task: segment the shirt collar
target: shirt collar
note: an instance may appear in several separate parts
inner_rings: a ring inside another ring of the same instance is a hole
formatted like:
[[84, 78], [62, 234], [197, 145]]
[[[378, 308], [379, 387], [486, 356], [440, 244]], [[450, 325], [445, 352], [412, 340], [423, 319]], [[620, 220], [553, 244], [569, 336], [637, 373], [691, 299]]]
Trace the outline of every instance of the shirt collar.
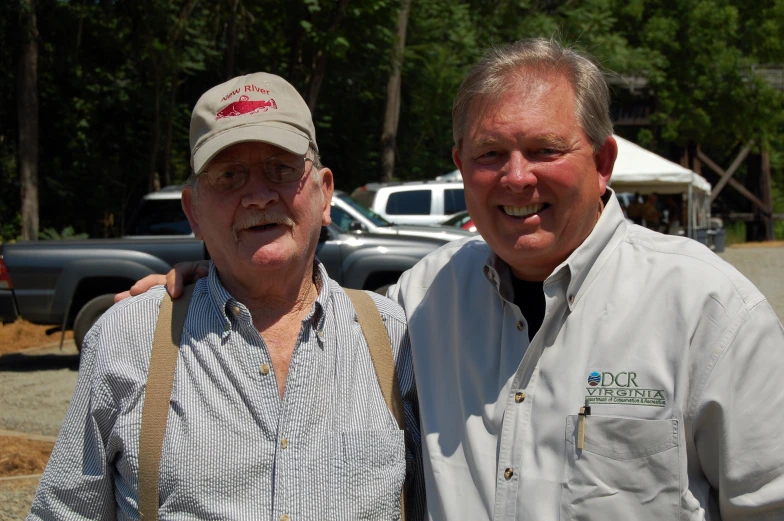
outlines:
[[499, 257], [491, 250], [483, 269], [484, 274], [491, 284], [493, 284], [501, 297], [510, 302], [513, 301], [512, 273], [509, 265]]
[[[211, 261], [207, 281], [208, 291], [216, 313], [220, 316], [224, 326], [224, 335], [231, 331], [232, 316], [236, 319], [253, 321], [247, 308], [230, 294], [222, 284], [215, 264]], [[317, 331], [323, 331], [325, 318], [331, 296], [328, 281], [328, 276], [326, 270], [321, 262], [315, 258], [313, 268], [313, 278], [318, 291], [317, 298], [311, 310], [305, 319], [313, 321], [314, 326]]]
[[561, 269], [568, 269], [570, 280], [567, 291], [569, 308], [573, 309], [610, 256], [626, 234], [627, 224], [621, 208], [613, 190], [607, 188], [603, 198], [604, 208], [596, 224], [590, 234], [576, 250], [558, 267], [554, 270], [553, 275], [558, 274]]
[[[625, 235], [627, 226], [625, 218], [613, 191], [608, 187], [603, 197], [604, 208], [595, 226], [589, 235], [583, 242], [565, 261], [555, 268], [545, 281], [545, 287], [568, 276], [568, 308], [572, 309], [577, 303], [615, 248]], [[496, 288], [501, 297], [511, 302], [513, 298], [511, 267], [491, 250], [483, 268], [484, 275]]]

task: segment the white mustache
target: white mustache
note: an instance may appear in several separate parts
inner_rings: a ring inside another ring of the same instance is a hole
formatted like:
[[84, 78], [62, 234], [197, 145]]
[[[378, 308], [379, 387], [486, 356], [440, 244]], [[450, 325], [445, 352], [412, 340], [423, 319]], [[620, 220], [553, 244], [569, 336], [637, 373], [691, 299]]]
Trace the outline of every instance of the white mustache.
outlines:
[[232, 233], [236, 242], [238, 239], [238, 233], [243, 230], [257, 226], [272, 224], [278, 224], [293, 228], [295, 224], [291, 218], [275, 210], [268, 210], [253, 213], [246, 216], [240, 221], [236, 223], [232, 226]]

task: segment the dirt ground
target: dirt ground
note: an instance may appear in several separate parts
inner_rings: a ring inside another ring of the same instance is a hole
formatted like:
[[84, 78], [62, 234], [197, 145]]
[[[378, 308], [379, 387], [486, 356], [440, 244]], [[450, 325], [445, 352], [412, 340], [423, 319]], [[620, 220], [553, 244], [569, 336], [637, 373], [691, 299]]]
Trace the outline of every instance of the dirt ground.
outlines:
[[[19, 320], [11, 324], [0, 324], [0, 355], [8, 353], [13, 353], [28, 348], [59, 342], [60, 338], [60, 331], [51, 335], [47, 335], [45, 331], [52, 326], [39, 326], [23, 320]], [[64, 339], [73, 339], [73, 331], [67, 331]]]
[[51, 454], [53, 442], [49, 441], [33, 440], [15, 436], [0, 436], [0, 476], [22, 476], [42, 473]]

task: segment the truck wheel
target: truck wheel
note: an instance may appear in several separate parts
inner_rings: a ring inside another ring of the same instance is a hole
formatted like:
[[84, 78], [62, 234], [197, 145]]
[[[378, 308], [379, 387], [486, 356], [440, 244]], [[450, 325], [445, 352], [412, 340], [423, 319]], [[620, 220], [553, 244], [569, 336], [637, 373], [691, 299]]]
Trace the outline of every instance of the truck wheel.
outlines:
[[105, 294], [94, 298], [86, 303], [80, 310], [76, 316], [74, 323], [74, 339], [77, 349], [81, 351], [83, 341], [87, 333], [95, 323], [113, 304], [114, 294]]

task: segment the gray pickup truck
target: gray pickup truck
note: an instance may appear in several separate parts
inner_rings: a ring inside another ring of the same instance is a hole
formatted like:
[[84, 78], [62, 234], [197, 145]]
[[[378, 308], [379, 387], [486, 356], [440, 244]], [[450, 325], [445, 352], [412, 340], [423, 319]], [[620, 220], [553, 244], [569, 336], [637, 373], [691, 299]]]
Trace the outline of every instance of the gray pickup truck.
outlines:
[[[48, 241], [22, 242], [0, 245], [0, 320], [5, 323], [13, 321], [19, 316], [33, 323], [56, 326], [51, 328], [51, 332], [73, 329], [76, 345], [80, 347], [86, 333], [94, 323], [112, 304], [113, 295], [130, 287], [133, 282], [149, 274], [165, 273], [177, 262], [209, 259], [209, 254], [202, 241], [194, 239], [179, 204], [179, 187], [171, 187], [147, 196], [129, 224], [130, 235], [122, 239], [95, 239], [80, 241]], [[334, 223], [323, 228], [316, 254], [334, 280], [347, 287], [384, 292], [402, 273], [431, 251], [451, 240], [469, 234], [453, 228], [448, 231], [423, 226], [421, 236], [369, 232], [364, 229], [349, 231]]]

